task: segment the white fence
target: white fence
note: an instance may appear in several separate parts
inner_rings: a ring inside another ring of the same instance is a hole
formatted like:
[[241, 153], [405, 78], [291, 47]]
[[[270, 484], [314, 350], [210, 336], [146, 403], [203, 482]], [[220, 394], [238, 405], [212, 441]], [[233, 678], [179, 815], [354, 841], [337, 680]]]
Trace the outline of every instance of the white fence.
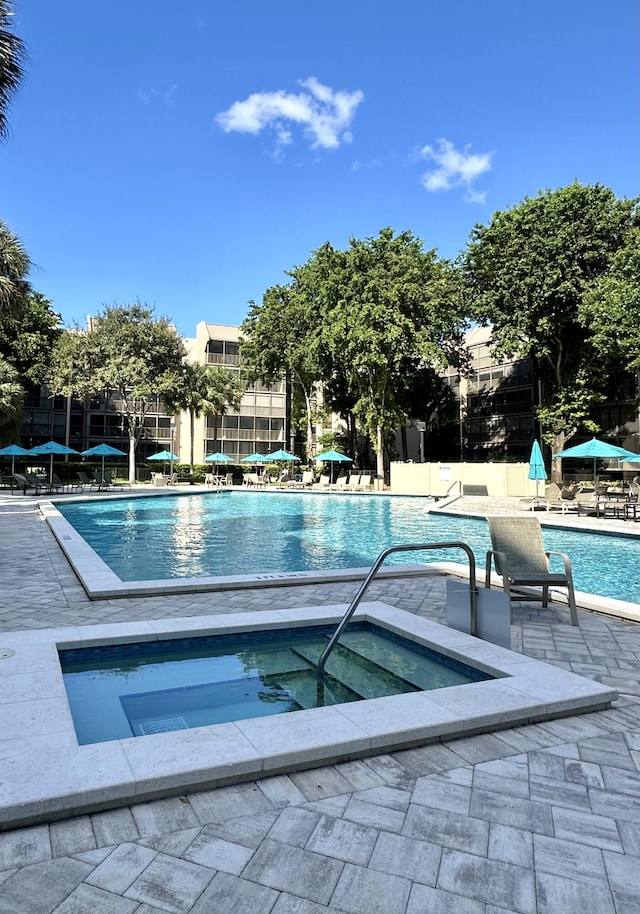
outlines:
[[[470, 494], [486, 490], [486, 495], [502, 497], [506, 496], [523, 497], [536, 496], [536, 481], [528, 479], [529, 463], [414, 463], [392, 462], [390, 470], [390, 490], [395, 493], [411, 493], [444, 496], [450, 489], [452, 494], [460, 494], [466, 486]], [[539, 495], [543, 495], [546, 483], [542, 480], [538, 484]]]

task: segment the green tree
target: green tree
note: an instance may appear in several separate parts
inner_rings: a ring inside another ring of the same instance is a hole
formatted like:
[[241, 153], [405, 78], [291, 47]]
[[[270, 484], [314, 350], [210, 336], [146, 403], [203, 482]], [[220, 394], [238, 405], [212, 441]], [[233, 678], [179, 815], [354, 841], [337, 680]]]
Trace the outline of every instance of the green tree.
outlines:
[[25, 47], [21, 39], [8, 30], [13, 16], [13, 3], [8, 0], [0, 0], [0, 138], [6, 139], [8, 134], [8, 123], [6, 117], [6, 110], [13, 96], [20, 86], [24, 77], [24, 71], [23, 67], [27, 56]]
[[[542, 394], [538, 415], [543, 428], [543, 437], [559, 452], [580, 427], [594, 431], [598, 429], [589, 417], [591, 408], [600, 399], [606, 366], [581, 315], [588, 294], [608, 271], [635, 218], [636, 201], [618, 200], [611, 190], [600, 185], [583, 186], [577, 182], [561, 189], [544, 191], [507, 210], [495, 213], [487, 226], [475, 225], [463, 261], [473, 318], [492, 327], [495, 355], [507, 357], [531, 357], [541, 382]], [[557, 479], [561, 473], [560, 465], [553, 468], [552, 475]]]
[[185, 362], [176, 388], [167, 392], [164, 396], [165, 405], [172, 410], [188, 412], [190, 419], [190, 471], [193, 476], [194, 470], [194, 436], [195, 419], [201, 416], [216, 417], [224, 415], [229, 409], [238, 410], [245, 387], [238, 373], [225, 368]]
[[47, 375], [52, 348], [61, 332], [60, 315], [52, 310], [51, 303], [39, 292], [32, 292], [24, 297], [23, 307], [19, 314], [7, 314], [0, 322], [0, 354], [18, 370], [21, 379], [33, 383], [41, 383]]
[[9, 317], [19, 316], [25, 306], [25, 297], [30, 293], [30, 287], [26, 278], [31, 267], [31, 262], [22, 242], [9, 228], [4, 221], [0, 220], [0, 325]]
[[288, 286], [278, 285], [267, 289], [259, 306], [250, 301], [250, 311], [241, 328], [240, 357], [244, 373], [250, 382], [260, 380], [267, 384], [274, 384], [285, 376], [289, 384], [296, 387], [304, 398], [307, 452], [307, 459], [311, 459], [312, 418], [314, 385], [322, 378], [322, 372], [317, 360], [317, 347], [320, 316], [313, 297], [309, 294], [302, 277], [303, 269], [299, 268], [289, 274], [295, 280]]
[[135, 453], [144, 427], [144, 419], [156, 397], [162, 398], [177, 388], [182, 371], [184, 348], [176, 330], [165, 317], [155, 318], [151, 309], [138, 302], [132, 305], [107, 306], [102, 314], [91, 319], [88, 331], [75, 328], [62, 333], [53, 352], [48, 384], [53, 392], [82, 398], [105, 393], [116, 396], [121, 403], [129, 434], [129, 481], [135, 482]]
[[582, 312], [583, 323], [591, 333], [594, 346], [613, 360], [622, 362], [628, 369], [640, 371], [640, 227], [636, 226], [629, 233], [625, 243], [614, 257], [609, 272], [599, 279], [592, 290], [586, 295]]
[[352, 239], [346, 252], [336, 252], [327, 245], [315, 255], [320, 274], [323, 302], [322, 345], [337, 373], [345, 378], [354, 401], [353, 410], [361, 427], [375, 444], [378, 477], [384, 476], [384, 434], [406, 422], [407, 413], [403, 399], [405, 388], [404, 368], [410, 359], [434, 371], [459, 358], [462, 341], [463, 319], [457, 272], [450, 264], [438, 258], [435, 251], [424, 252], [421, 240], [406, 231], [394, 236], [393, 229], [385, 228], [376, 238]]
[[22, 412], [24, 395], [24, 390], [21, 384], [17, 370], [8, 362], [0, 356], [0, 444], [3, 446], [17, 439]]

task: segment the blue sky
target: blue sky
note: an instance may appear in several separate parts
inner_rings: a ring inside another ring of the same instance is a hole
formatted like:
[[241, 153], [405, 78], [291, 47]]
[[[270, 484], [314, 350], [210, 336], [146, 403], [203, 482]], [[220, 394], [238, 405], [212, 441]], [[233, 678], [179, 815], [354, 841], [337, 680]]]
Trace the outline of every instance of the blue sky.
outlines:
[[510, 0], [329, 0], [321, 4], [303, 0], [112, 0], [108, 4], [77, 0], [16, 0], [15, 31], [24, 39], [30, 54], [26, 82], [8, 110], [12, 136], [0, 149], [0, 216], [22, 239], [35, 265], [31, 280], [70, 325], [108, 304], [143, 301], [174, 321], [183, 335], [191, 336], [198, 321], [241, 323], [248, 305], [326, 241], [345, 248], [349, 238], [374, 236], [385, 226], [411, 231], [443, 257], [454, 257], [466, 246], [473, 225], [545, 188], [555, 188], [575, 181], [606, 184], [621, 198], [639, 194], [639, 64], [640, 4], [633, 0], [537, 0], [536, 4]]

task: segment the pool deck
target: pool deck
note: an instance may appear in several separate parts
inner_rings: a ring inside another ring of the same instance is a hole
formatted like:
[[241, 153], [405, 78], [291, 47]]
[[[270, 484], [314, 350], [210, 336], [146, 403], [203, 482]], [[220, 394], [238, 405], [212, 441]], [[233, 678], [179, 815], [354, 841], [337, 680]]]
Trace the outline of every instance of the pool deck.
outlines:
[[[567, 606], [520, 603], [513, 607], [512, 648], [522, 660], [540, 661], [619, 692], [613, 708], [454, 739], [446, 735], [439, 741], [306, 770], [300, 769], [245, 783], [184, 793], [0, 832], [0, 914], [151, 914], [155, 912], [237, 914], [378, 914], [636, 914], [640, 897], [640, 624], [579, 608], [579, 627], [570, 626]], [[177, 618], [186, 627], [200, 626], [205, 615], [223, 623], [228, 614], [275, 613], [285, 619], [299, 607], [325, 608], [349, 602], [358, 586], [353, 581], [90, 601], [37, 510], [37, 499], [0, 496], [0, 518], [3, 598], [0, 613], [0, 649], [12, 639], [43, 643], [50, 628], [89, 633], [85, 626], [110, 626], [121, 632], [147, 625], [157, 630]], [[375, 581], [367, 598], [403, 610], [430, 625], [444, 620], [444, 578], [428, 576]], [[8, 771], [17, 735], [6, 712], [13, 690], [4, 688], [0, 697], [0, 809], [13, 790]], [[482, 514], [519, 510], [514, 501], [464, 497], [446, 510]], [[603, 519], [541, 516], [542, 521], [604, 529]], [[27, 696], [38, 671], [31, 666], [10, 681]], [[607, 530], [640, 534], [640, 523], [607, 520]], [[35, 729], [47, 727], [45, 713], [29, 722]]]

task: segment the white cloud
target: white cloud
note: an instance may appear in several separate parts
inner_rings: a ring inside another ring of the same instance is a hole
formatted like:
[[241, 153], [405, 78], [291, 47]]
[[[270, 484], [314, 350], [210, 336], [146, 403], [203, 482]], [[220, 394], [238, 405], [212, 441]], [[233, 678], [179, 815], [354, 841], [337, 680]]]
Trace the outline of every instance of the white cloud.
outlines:
[[279, 147], [290, 144], [293, 140], [291, 126], [300, 125], [310, 139], [312, 148], [335, 149], [342, 143], [349, 143], [353, 139], [349, 129], [358, 106], [365, 96], [361, 91], [350, 92], [336, 91], [320, 83], [314, 76], [299, 83], [305, 91], [296, 94], [279, 91], [252, 94], [245, 100], [235, 102], [229, 109], [216, 115], [215, 120], [224, 132], [243, 132], [255, 134], [267, 129], [275, 131]]
[[147, 106], [159, 101], [166, 107], [173, 107], [177, 90], [177, 85], [173, 84], [164, 90], [156, 86], [149, 89], [138, 89], [137, 94], [138, 100], [143, 104]]
[[363, 169], [380, 168], [382, 165], [381, 161], [377, 158], [372, 158], [372, 159], [364, 161], [358, 159], [353, 162], [351, 167], [353, 171], [358, 171]]
[[486, 192], [476, 191], [473, 185], [477, 178], [491, 169], [493, 152], [472, 155], [469, 144], [462, 150], [456, 150], [451, 142], [445, 139], [439, 139], [437, 148], [427, 145], [420, 150], [419, 157], [435, 162], [435, 167], [423, 175], [421, 181], [426, 190], [433, 192], [448, 190], [461, 186], [466, 188], [464, 199], [470, 202], [485, 202]]

